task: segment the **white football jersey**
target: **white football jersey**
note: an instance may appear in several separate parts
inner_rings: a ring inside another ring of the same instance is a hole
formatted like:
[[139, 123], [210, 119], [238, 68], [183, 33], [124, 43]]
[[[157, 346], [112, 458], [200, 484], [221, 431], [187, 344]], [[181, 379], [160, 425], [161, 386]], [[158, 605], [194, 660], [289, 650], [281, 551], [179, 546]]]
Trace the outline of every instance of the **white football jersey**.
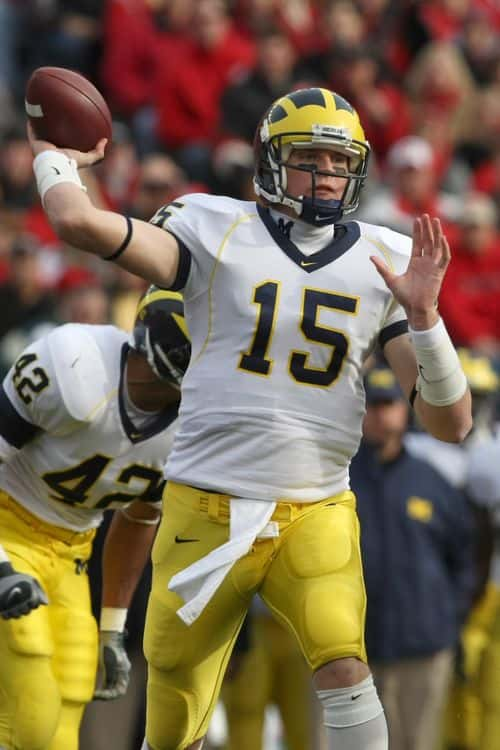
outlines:
[[490, 511], [495, 529], [495, 536], [491, 567], [491, 578], [499, 588], [500, 586], [500, 472], [499, 468], [500, 460], [500, 431], [497, 431], [494, 437], [489, 441], [476, 446], [470, 451], [467, 474], [467, 491], [473, 502], [482, 507], [486, 508]]
[[411, 239], [380, 227], [351, 222], [338, 227], [330, 245], [315, 253], [304, 255], [286, 234], [286, 221], [281, 229], [266, 210], [252, 203], [211, 195], [188, 195], [159, 210], [151, 221], [175, 235], [181, 244], [179, 271], [173, 288], [183, 290], [186, 318], [192, 340], [192, 358], [183, 383], [179, 425], [167, 466], [169, 479], [238, 496], [269, 500], [280, 498], [300, 502], [316, 501], [348, 488], [348, 465], [359, 444], [365, 403], [361, 367], [378, 340], [382, 343], [407, 331], [406, 317], [370, 260], [372, 254], [384, 259], [398, 274], [406, 270], [411, 249]]
[[79, 531], [99, 526], [104, 509], [122, 507], [136, 499], [158, 503], [161, 499], [164, 463], [172, 443], [178, 407], [166, 409], [153, 417], [142, 430], [135, 427], [126, 411], [123, 386], [129, 335], [112, 326], [68, 324], [57, 328], [25, 349], [5, 377], [0, 393], [0, 487], [33, 514], [49, 523]]

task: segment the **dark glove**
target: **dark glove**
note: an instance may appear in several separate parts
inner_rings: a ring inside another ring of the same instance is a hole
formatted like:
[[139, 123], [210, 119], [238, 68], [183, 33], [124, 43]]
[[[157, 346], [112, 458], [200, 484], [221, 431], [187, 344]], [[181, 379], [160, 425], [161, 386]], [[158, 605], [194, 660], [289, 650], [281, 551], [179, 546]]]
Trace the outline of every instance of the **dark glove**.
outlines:
[[0, 616], [4, 619], [18, 618], [29, 613], [40, 606], [48, 604], [47, 596], [36, 579], [27, 574], [21, 573], [17, 573], [9, 562], [4, 562], [0, 564]]
[[105, 700], [112, 700], [125, 695], [128, 687], [131, 665], [126, 652], [124, 644], [125, 633], [116, 631], [99, 631], [99, 654], [98, 685], [94, 693], [94, 699]]

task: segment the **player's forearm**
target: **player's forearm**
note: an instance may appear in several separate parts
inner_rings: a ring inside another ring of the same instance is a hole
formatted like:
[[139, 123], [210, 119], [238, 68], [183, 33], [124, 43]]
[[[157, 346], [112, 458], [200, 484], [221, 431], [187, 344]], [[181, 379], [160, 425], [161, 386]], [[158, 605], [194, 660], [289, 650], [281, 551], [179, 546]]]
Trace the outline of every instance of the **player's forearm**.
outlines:
[[142, 277], [149, 282], [169, 288], [176, 278], [179, 260], [179, 248], [176, 239], [166, 231], [147, 222], [129, 218], [114, 212], [99, 209], [92, 203], [84, 189], [78, 171], [78, 167], [89, 166], [94, 162], [88, 160], [88, 155], [75, 153], [82, 162], [78, 162], [67, 154], [50, 148], [38, 150], [33, 165], [37, 186], [44, 209], [57, 235], [65, 242], [85, 251], [117, 263], [125, 269]]
[[116, 510], [106, 537], [103, 554], [102, 607], [128, 608], [149, 557], [157, 526], [154, 522], [154, 515], [150, 519], [154, 523], [146, 524], [136, 521], [132, 521], [121, 512]]
[[446, 406], [436, 406], [429, 404], [418, 394], [414, 403], [415, 412], [419, 421], [426, 431], [436, 438], [445, 442], [459, 443], [465, 438], [472, 426], [471, 416], [471, 396], [468, 388], [461, 398], [454, 403]]
[[44, 196], [44, 208], [48, 218], [58, 237], [68, 244], [90, 253], [103, 257], [108, 256], [122, 242], [126, 228], [124, 217], [112, 212], [102, 211], [94, 207], [87, 195], [81, 188], [70, 183], [61, 183], [50, 188]]

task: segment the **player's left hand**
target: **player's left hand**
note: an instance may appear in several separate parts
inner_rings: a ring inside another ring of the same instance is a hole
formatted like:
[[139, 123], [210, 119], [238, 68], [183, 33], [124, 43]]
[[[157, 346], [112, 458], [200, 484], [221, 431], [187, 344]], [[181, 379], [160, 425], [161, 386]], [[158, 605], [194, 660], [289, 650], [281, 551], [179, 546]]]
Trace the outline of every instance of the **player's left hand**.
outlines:
[[401, 275], [394, 274], [385, 263], [377, 256], [370, 257], [373, 263], [398, 302], [405, 308], [411, 326], [414, 318], [430, 316], [435, 318], [434, 322], [438, 320], [437, 303], [443, 279], [451, 257], [449, 245], [447, 240], [443, 233], [441, 224], [438, 218], [431, 219], [427, 213], [414, 219], [412, 252], [406, 272]]
[[99, 631], [99, 655], [98, 684], [94, 693], [94, 699], [103, 700], [112, 700], [125, 695], [128, 687], [131, 665], [126, 652], [124, 644], [125, 633], [116, 631]]

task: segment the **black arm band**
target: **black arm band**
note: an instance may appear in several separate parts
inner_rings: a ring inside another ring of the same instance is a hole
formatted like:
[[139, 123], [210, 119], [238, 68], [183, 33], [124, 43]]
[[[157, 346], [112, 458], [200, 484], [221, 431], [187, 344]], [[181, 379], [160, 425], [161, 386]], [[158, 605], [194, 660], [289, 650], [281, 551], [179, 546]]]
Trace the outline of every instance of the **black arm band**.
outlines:
[[418, 392], [416, 386], [417, 385], [414, 385], [410, 394], [409, 398], [409, 402], [412, 408], [414, 407], [414, 403]]
[[103, 258], [103, 260], [108, 261], [113, 261], [117, 259], [124, 252], [128, 246], [130, 242], [132, 237], [133, 227], [132, 222], [129, 216], [125, 216], [127, 224], [127, 233], [123, 242], [115, 252], [110, 255]]

